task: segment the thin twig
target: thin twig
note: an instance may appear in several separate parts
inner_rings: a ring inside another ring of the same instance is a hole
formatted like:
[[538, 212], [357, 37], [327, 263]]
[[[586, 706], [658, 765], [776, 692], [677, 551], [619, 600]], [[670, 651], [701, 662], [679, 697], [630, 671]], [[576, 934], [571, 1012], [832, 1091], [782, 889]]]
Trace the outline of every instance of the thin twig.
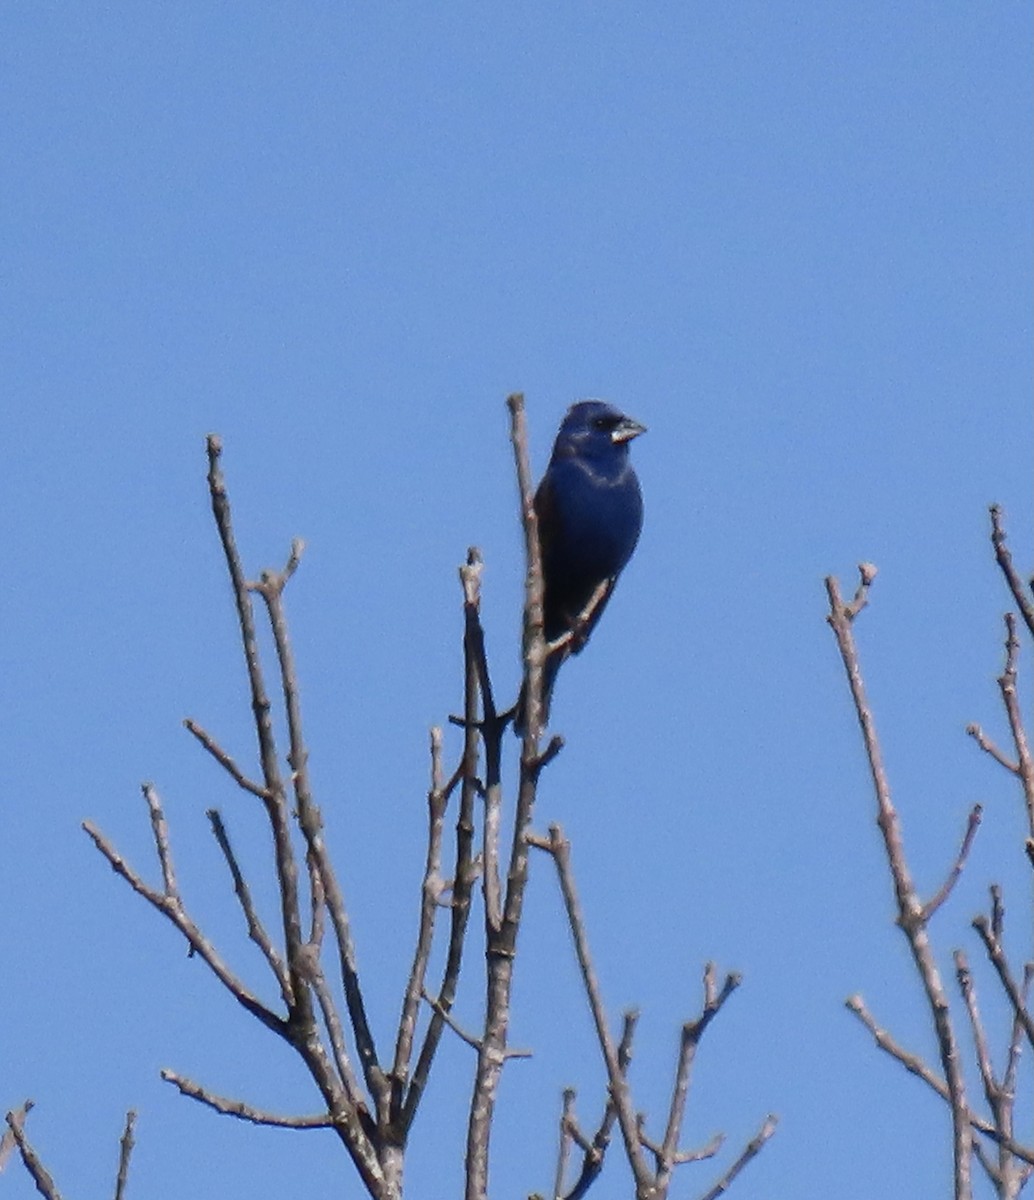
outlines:
[[269, 791], [246, 776], [231, 756], [194, 720], [188, 718], [183, 721], [184, 726], [197, 740], [202, 746], [227, 772], [236, 783], [243, 789], [265, 801], [270, 800]]
[[46, 1200], [61, 1200], [61, 1196], [54, 1181], [29, 1141], [24, 1130], [24, 1119], [33, 1106], [32, 1100], [28, 1100], [17, 1110], [6, 1113], [6, 1120], [25, 1166], [34, 1180], [37, 1189]]
[[[609, 1089], [608, 1096], [601, 1122], [589, 1145], [583, 1147], [584, 1155], [580, 1174], [565, 1200], [581, 1200], [602, 1170], [606, 1153], [610, 1143], [613, 1125], [618, 1113]], [[632, 1055], [632, 1046], [639, 1013], [634, 1010], [627, 1010], [623, 1016], [623, 1028], [617, 1051], [618, 1065], [621, 1076], [626, 1078]]]
[[[482, 675], [478, 663], [479, 655], [484, 657], [484, 641], [479, 618], [482, 560], [478, 549], [470, 547], [466, 565], [459, 570], [464, 596], [464, 748], [460, 763], [447, 791], [451, 791], [458, 777], [461, 787], [456, 827], [455, 871], [452, 888], [449, 942], [437, 998], [440, 1009], [446, 1013], [450, 1011], [455, 998], [467, 932], [476, 872], [473, 856], [474, 810], [479, 789], [477, 775], [479, 750], [478, 707]], [[404, 1131], [410, 1128], [423, 1095], [444, 1027], [444, 1018], [434, 1011], [423, 1041], [397, 1123]]]
[[176, 1087], [182, 1094], [203, 1104], [224, 1115], [228, 1115], [255, 1125], [297, 1129], [315, 1129], [336, 1127], [335, 1117], [330, 1114], [321, 1114], [294, 1116], [277, 1114], [259, 1109], [242, 1101], [220, 1096], [198, 1084], [170, 1070], [161, 1070], [161, 1077]]
[[926, 923], [947, 899], [962, 873], [981, 820], [983, 810], [981, 804], [976, 804], [969, 814], [967, 825], [958, 854], [948, 876], [936, 894], [922, 908], [922, 920]]
[[1030, 1043], [1034, 1048], [1034, 1021], [1026, 1007], [1023, 992], [1013, 977], [1001, 943], [988, 918], [981, 914], [974, 918], [972, 924], [985, 946], [989, 958], [997, 973], [1015, 1014], [1021, 1025]]
[[[425, 1001], [442, 1019], [447, 1026], [466, 1044], [481, 1054], [486, 1053], [484, 1040], [480, 1039], [466, 1031], [455, 1019], [452, 1015], [444, 1010], [438, 1000], [424, 991], [421, 996]], [[510, 1059], [527, 1059], [533, 1056], [532, 1051], [528, 1050], [504, 1048], [500, 1053], [503, 1061]]]
[[210, 809], [207, 813], [211, 827], [231, 874], [235, 892], [244, 914], [250, 939], [259, 947], [278, 982], [286, 1006], [290, 1007], [292, 1000], [290, 979], [282, 960], [255, 909], [250, 890], [241, 870], [220, 813], [215, 809]]
[[128, 1176], [129, 1163], [135, 1143], [133, 1133], [137, 1115], [134, 1110], [129, 1110], [126, 1115], [126, 1120], [123, 1133], [120, 1141], [119, 1162], [114, 1196], [114, 1200], [124, 1200]]
[[980, 725], [971, 722], [966, 728], [966, 733], [976, 741], [981, 750], [988, 754], [1007, 770], [1011, 773], [1019, 775], [1020, 771], [1019, 765], [1016, 761], [1009, 759], [999, 747], [984, 732]]
[[276, 872], [278, 878], [286, 960], [290, 975], [293, 1018], [297, 1027], [311, 1029], [313, 1018], [311, 1000], [300, 970], [303, 940], [297, 882], [298, 872], [291, 840], [290, 818], [273, 725], [271, 707], [261, 664], [251, 592], [234, 535], [229, 499], [221, 467], [222, 439], [212, 433], [207, 439], [208, 482], [211, 505], [232, 585], [251, 695], [251, 701], [264, 785], [263, 796], [273, 835]]
[[[552, 1195], [555, 1200], [563, 1200], [565, 1180], [572, 1142], [577, 1142], [580, 1146], [584, 1139], [578, 1126], [574, 1113], [574, 1104], [576, 1093], [573, 1088], [564, 1088], [562, 1112], [559, 1124], [559, 1146]], [[582, 1148], [588, 1150], [588, 1146]]]
[[1030, 836], [1034, 836], [1034, 767], [1019, 700], [1018, 681], [1018, 662], [1020, 646], [1014, 613], [1005, 613], [1004, 620], [1006, 628], [1005, 655], [1005, 666], [998, 681], [1017, 757], [1017, 773], [1023, 787]]
[[777, 1125], [777, 1117], [771, 1113], [766, 1119], [755, 1136], [747, 1145], [741, 1154], [713, 1187], [701, 1196], [700, 1200], [715, 1200], [726, 1192], [733, 1181], [748, 1164], [759, 1152], [774, 1133]]
[[[287, 568], [281, 575], [265, 572], [260, 583], [254, 586], [264, 600], [272, 629], [278, 662], [290, 745], [288, 756], [298, 822], [309, 853], [307, 857], [318, 871], [338, 950], [338, 957], [347, 1008], [363, 1073], [377, 1109], [378, 1120], [384, 1128], [390, 1123], [390, 1087], [379, 1061], [373, 1036], [366, 1014], [349, 918], [342, 889], [327, 851], [322, 832], [322, 816], [313, 799], [308, 769], [308, 754], [303, 737], [299, 687], [283, 602], [284, 587], [291, 574], [291, 562], [297, 563], [300, 543], [296, 539]], [[303, 952], [300, 941], [293, 949], [299, 957]], [[289, 942], [289, 962], [293, 950]]]
[[997, 1106], [1000, 1090], [994, 1074], [990, 1051], [979, 1009], [975, 982], [972, 977], [967, 958], [963, 951], [957, 949], [953, 956], [960, 990], [967, 1010], [973, 1035], [978, 1067], [985, 1095], [993, 1114]]
[[664, 1139], [657, 1160], [657, 1191], [662, 1194], [668, 1186], [673, 1167], [681, 1160], [678, 1149], [692, 1069], [697, 1047], [707, 1027], [740, 983], [742, 978], [736, 973], [728, 973], [721, 989], [717, 989], [714, 963], [708, 962], [704, 974], [704, 1005], [699, 1017], [683, 1025], [680, 1043], [680, 1050]]
[[188, 915], [177, 890], [168, 841], [168, 832], [157, 794], [150, 784], [143, 790], [150, 810], [157, 853], [162, 866], [166, 890], [160, 891], [147, 884], [123, 858], [108, 839], [89, 821], [83, 823], [84, 829], [115, 872], [127, 882], [132, 889], [166, 917], [184, 935], [192, 952], [198, 954], [237, 1001], [267, 1027], [285, 1039], [290, 1040], [287, 1023], [263, 1004], [230, 969], [212, 944]]
[[871, 564], [860, 564], [860, 584], [853, 601], [845, 604], [836, 578], [825, 579], [830, 611], [827, 619], [836, 637], [863, 738], [877, 803], [877, 819], [893, 881], [898, 911], [898, 924], [905, 935], [930, 1008], [947, 1085], [953, 1128], [954, 1200], [970, 1200], [972, 1195], [971, 1174], [972, 1134], [968, 1117], [964, 1076], [946, 993], [928, 936], [926, 920], [907, 862], [898, 815], [892, 800], [872, 711], [867, 698], [852, 627], [854, 620], [866, 602], [875, 571]]
[[997, 504], [992, 504], [989, 509], [991, 520], [991, 540], [996, 559], [1028, 629], [1034, 636], [1034, 608], [1027, 590], [1013, 564], [1011, 552], [1007, 549], [1002, 507]]
[[559, 825], [552, 825], [548, 850], [555, 864], [584, 985], [608, 1076], [608, 1087], [624, 1143], [626, 1155], [635, 1180], [637, 1196], [649, 1195], [655, 1181], [642, 1154], [638, 1123], [625, 1075], [618, 1058], [618, 1051], [610, 1030], [600, 987], [590, 953], [584, 918], [576, 891], [570, 863], [570, 847]]
[[399, 1021], [392, 1077], [396, 1087], [401, 1090], [409, 1068], [421, 1000], [434, 937], [434, 929], [443, 887], [441, 870], [444, 821], [448, 799], [444, 784], [443, 753], [443, 735], [440, 727], [433, 727], [430, 735], [431, 783], [428, 795], [428, 834], [424, 876], [422, 884], [417, 939]]

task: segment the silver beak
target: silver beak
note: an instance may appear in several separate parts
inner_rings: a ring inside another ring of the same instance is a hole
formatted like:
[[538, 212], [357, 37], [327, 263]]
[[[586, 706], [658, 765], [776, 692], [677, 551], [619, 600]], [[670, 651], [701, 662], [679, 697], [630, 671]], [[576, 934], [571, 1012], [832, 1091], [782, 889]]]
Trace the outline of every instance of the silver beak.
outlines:
[[647, 431], [647, 427], [626, 416], [613, 430], [611, 434], [612, 441], [617, 444], [628, 442]]

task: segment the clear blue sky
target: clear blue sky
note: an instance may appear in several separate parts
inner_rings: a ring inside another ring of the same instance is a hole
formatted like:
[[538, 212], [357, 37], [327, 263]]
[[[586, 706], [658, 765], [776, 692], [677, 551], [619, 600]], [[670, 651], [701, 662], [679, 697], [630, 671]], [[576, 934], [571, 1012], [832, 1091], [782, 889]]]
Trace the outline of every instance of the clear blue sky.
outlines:
[[[142, 1197], [307, 1195], [359, 1194], [333, 1138], [251, 1130], [184, 1101], [156, 1077], [164, 1065], [271, 1108], [311, 1111], [314, 1092], [290, 1057], [231, 1004], [174, 935], [112, 876], [77, 827], [90, 816], [153, 876], [139, 781], [154, 778], [165, 798], [187, 896], [220, 945], [260, 983], [203, 812], [218, 804], [258, 874], [268, 861], [251, 809], [178, 726], [192, 714], [244, 758], [251, 742], [234, 622], [205, 494], [203, 434], [221, 432], [242, 547], [252, 570], [280, 562], [296, 533], [309, 549], [289, 596], [318, 794], [344, 874], [381, 1039], [394, 1022], [416, 908], [426, 785], [426, 729], [459, 706], [459, 564], [470, 542], [484, 550], [486, 618], [498, 688], [516, 691], [521, 559], [503, 398], [526, 391], [539, 471], [561, 414], [575, 397], [606, 396], [651, 427], [634, 449], [647, 502], [644, 538], [589, 651], [563, 674], [553, 716], [569, 745], [544, 779], [537, 825], [560, 819], [569, 832], [609, 1004], [642, 1006], [635, 1091], [656, 1122], [663, 1111], [679, 1020], [695, 1012], [707, 957], [746, 980], [706, 1039], [686, 1130], [693, 1143], [722, 1128], [738, 1146], [773, 1109], [782, 1127], [733, 1195], [938, 1200], [949, 1192], [949, 1129], [941, 1103], [872, 1048], [841, 1002], [856, 989], [909, 1046], [932, 1054], [932, 1039], [892, 909], [860, 748], [824, 611], [823, 575], [871, 558], [882, 570], [859, 634], [913, 861], [925, 892], [938, 885], [974, 799], [989, 809], [966, 880], [934, 928], [944, 966], [957, 943], [979, 956], [967, 923], [995, 878], [1019, 915], [1029, 894], [1017, 793], [962, 735], [970, 719], [1001, 730], [996, 688], [1004, 594], [986, 549], [986, 503], [1002, 501], [1024, 567], [1031, 525], [1031, 10], [1023, 3], [548, 3], [63, 4], [8, 2], [0, 15], [2, 288], [2, 788], [3, 1104], [37, 1098], [30, 1129], [68, 1196], [109, 1195], [122, 1112], [140, 1108], [132, 1194]], [[560, 1088], [574, 1082], [587, 1121], [599, 1108], [603, 1083], [548, 863], [536, 862], [515, 999], [514, 1041], [537, 1055], [507, 1068], [493, 1175], [501, 1198], [549, 1186]], [[450, 1044], [410, 1154], [412, 1195], [456, 1195], [471, 1055]], [[480, 989], [474, 952], [459, 1014], [475, 1016]], [[599, 1198], [629, 1191], [616, 1149]], [[716, 1171], [688, 1167], [677, 1194], [699, 1194]], [[33, 1194], [17, 1172], [3, 1184], [12, 1197]]]

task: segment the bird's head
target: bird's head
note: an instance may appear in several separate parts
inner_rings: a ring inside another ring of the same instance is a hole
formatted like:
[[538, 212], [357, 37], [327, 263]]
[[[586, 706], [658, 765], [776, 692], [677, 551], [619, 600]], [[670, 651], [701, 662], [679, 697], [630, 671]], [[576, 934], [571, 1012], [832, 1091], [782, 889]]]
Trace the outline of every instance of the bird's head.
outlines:
[[646, 431], [646, 427], [627, 416], [615, 407], [601, 400], [585, 400], [575, 404], [568, 410], [558, 432], [553, 453], [559, 457], [577, 456], [592, 460], [625, 459], [629, 442]]

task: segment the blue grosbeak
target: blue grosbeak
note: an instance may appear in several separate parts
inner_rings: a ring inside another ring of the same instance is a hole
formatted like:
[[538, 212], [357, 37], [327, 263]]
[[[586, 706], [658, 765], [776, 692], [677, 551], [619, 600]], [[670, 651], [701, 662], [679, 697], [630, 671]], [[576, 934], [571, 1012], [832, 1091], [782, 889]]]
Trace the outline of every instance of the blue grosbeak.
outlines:
[[[564, 640], [549, 652], [544, 669], [542, 722], [548, 722], [551, 692], [559, 668], [568, 656], [581, 650], [602, 614], [616, 581], [634, 551], [642, 525], [642, 501], [639, 483], [630, 460], [629, 443], [646, 428], [603, 401], [589, 399], [571, 406], [560, 427], [549, 464], [535, 495], [544, 582], [544, 636], [547, 643]], [[515, 716], [515, 729], [522, 735], [526, 724], [526, 698], [522, 689]]]

